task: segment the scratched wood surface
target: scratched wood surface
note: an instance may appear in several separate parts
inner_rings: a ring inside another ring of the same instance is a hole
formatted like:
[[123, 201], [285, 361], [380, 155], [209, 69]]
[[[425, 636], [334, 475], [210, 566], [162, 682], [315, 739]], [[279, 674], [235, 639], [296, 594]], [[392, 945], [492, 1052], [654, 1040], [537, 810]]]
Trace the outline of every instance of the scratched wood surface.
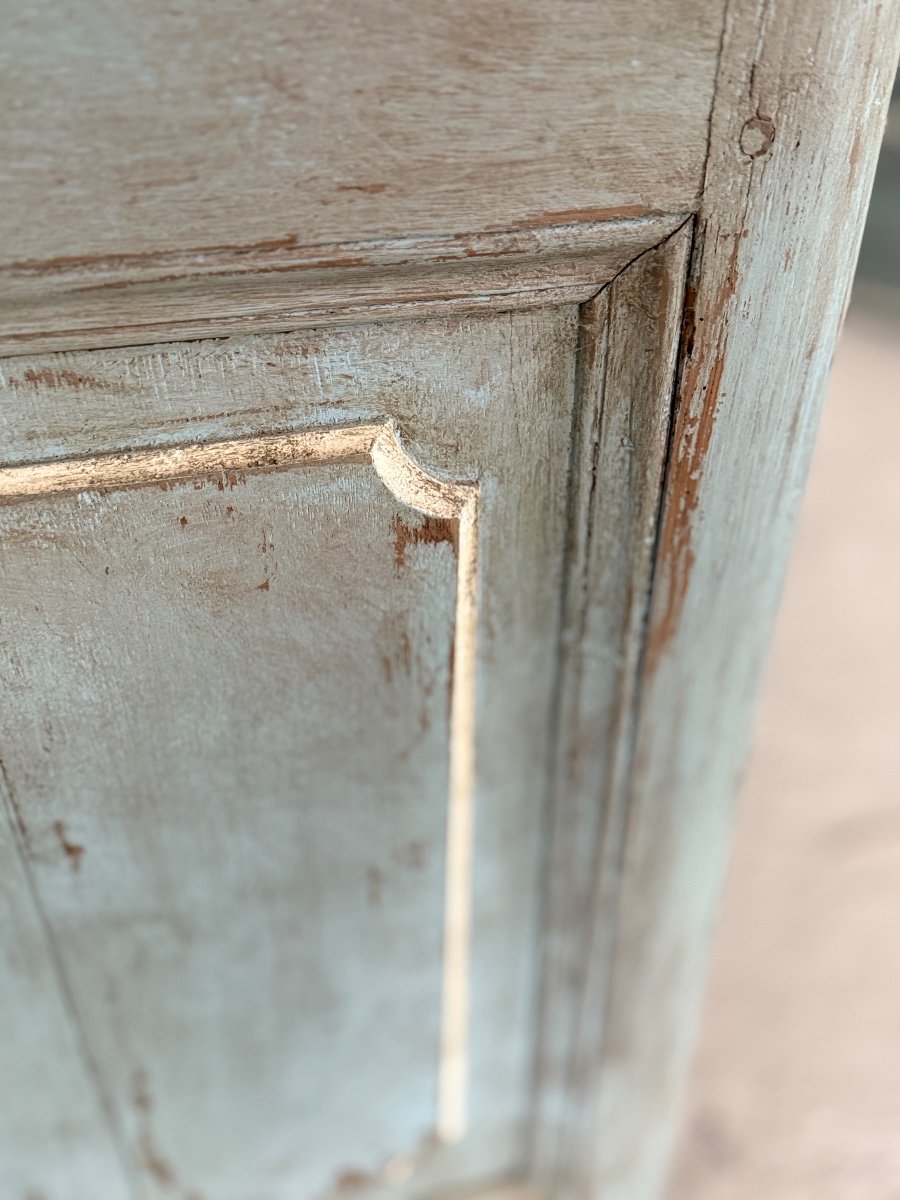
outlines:
[[26, 826], [25, 843], [58, 950], [120, 1125], [155, 1195], [171, 1186], [222, 1196], [318, 1194], [347, 1172], [374, 1173], [396, 1156], [410, 1154], [434, 1126], [440, 1031], [443, 852], [447, 817], [449, 693], [456, 588], [452, 522], [424, 519], [396, 502], [369, 466], [325, 464], [281, 473], [192, 480], [145, 489], [46, 497], [0, 510], [5, 619], [15, 638], [2, 731], [7, 782]]
[[96, 1087], [96, 1080], [79, 1029], [72, 1023], [71, 998], [61, 979], [53, 954], [48, 952], [47, 929], [42, 908], [36, 901], [31, 870], [16, 851], [22, 828], [5, 803], [0, 834], [0, 1025], [4, 1031], [0, 1043], [0, 1181], [4, 1194], [13, 1197], [48, 1197], [55, 1194], [73, 1197], [108, 1196], [112, 1200], [132, 1200], [132, 1191]]

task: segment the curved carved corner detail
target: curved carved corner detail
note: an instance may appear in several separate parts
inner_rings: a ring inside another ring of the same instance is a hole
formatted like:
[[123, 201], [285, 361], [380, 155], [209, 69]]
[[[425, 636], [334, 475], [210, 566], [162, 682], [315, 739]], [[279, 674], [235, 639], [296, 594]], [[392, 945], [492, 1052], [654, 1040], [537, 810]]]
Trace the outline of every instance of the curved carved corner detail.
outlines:
[[0, 504], [54, 494], [114, 490], [213, 476], [228, 477], [240, 472], [281, 470], [295, 467], [369, 462], [396, 500], [427, 515], [457, 521], [457, 591], [450, 726], [450, 773], [447, 821], [440, 1061], [436, 1133], [441, 1142], [457, 1142], [465, 1133], [467, 1117], [472, 868], [473, 842], [478, 501], [479, 484], [439, 478], [423, 469], [404, 449], [396, 422], [388, 417], [368, 423], [318, 428], [188, 445], [144, 448], [95, 456], [29, 463], [0, 468]]
[[472, 482], [455, 482], [437, 478], [418, 465], [403, 448], [395, 422], [386, 421], [373, 441], [370, 455], [377, 474], [398, 500], [431, 516], [458, 520], [458, 573], [451, 711], [450, 772], [445, 879], [444, 957], [437, 1135], [444, 1142], [460, 1141], [466, 1130], [470, 985], [469, 980], [475, 766], [474, 762], [477, 581], [478, 485]]

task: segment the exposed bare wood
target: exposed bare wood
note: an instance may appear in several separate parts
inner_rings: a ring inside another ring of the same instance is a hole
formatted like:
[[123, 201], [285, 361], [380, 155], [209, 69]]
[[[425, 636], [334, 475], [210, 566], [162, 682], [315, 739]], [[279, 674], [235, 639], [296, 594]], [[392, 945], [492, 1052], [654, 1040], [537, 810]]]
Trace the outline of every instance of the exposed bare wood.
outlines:
[[440, 1063], [437, 1135], [450, 1143], [460, 1141], [466, 1132], [468, 1111], [468, 1081], [471, 1055], [469, 1039], [471, 996], [472, 887], [476, 773], [475, 750], [476, 720], [478, 524], [478, 491], [471, 487], [459, 513], [459, 537], [453, 692], [451, 712], [450, 783], [447, 828], [446, 876], [444, 893], [444, 945]]
[[214, 475], [227, 477], [237, 471], [267, 470], [328, 463], [349, 463], [370, 460], [395, 497], [429, 515], [458, 519], [473, 494], [474, 485], [436, 479], [405, 455], [395, 422], [387, 418], [371, 424], [343, 425], [203, 443], [131, 450], [85, 458], [69, 458], [0, 468], [0, 501], [8, 502], [55, 492], [99, 491]]
[[55, 461], [24, 464], [0, 469], [0, 500], [7, 502], [59, 492], [106, 491], [111, 489], [208, 476], [227, 477], [230, 472], [332, 463], [360, 462], [371, 458], [374, 444], [385, 427], [382, 423], [338, 427], [155, 449], [138, 449], [88, 458], [68, 458]]

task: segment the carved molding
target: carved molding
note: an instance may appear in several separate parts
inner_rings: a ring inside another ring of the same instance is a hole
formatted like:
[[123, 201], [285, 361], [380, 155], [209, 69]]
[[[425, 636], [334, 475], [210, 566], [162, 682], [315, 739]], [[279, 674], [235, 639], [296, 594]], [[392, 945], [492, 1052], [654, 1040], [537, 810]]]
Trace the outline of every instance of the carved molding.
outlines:
[[125, 489], [219, 474], [225, 479], [237, 472], [281, 470], [307, 466], [368, 462], [397, 501], [429, 516], [458, 522], [457, 583], [450, 725], [450, 766], [446, 840], [441, 1035], [436, 1130], [442, 1142], [456, 1142], [465, 1134], [467, 1115], [473, 832], [478, 507], [479, 487], [475, 481], [454, 481], [429, 474], [405, 452], [395, 420], [387, 417], [370, 423], [273, 434], [182, 446], [168, 446], [0, 468], [0, 503], [10, 504], [52, 494]]
[[403, 319], [586, 301], [634, 259], [669, 236], [689, 219], [689, 213], [648, 211], [627, 216], [610, 211], [598, 220], [577, 212], [564, 224], [539, 222], [517, 228], [454, 233], [450, 236], [380, 239], [304, 248], [279, 244], [263, 247], [203, 247], [195, 251], [0, 263], [0, 356], [59, 350], [138, 345], [236, 334], [288, 331], [314, 326]]
[[675, 392], [677, 355], [692, 234], [689, 224], [635, 262], [581, 310], [569, 519], [570, 538], [564, 595], [556, 737], [547, 838], [541, 1009], [537, 1042], [531, 1137], [529, 1141], [530, 1179], [548, 1194], [566, 1200], [586, 1195], [581, 1183], [600, 1138], [596, 1104], [600, 1072], [622, 1070], [609, 1034], [612, 1012], [609, 989], [625, 950], [617, 942], [626, 837], [633, 814], [630, 788], [634, 769], [634, 731], [640, 703], [639, 676], [646, 645], [646, 620], [653, 584], [653, 564]]

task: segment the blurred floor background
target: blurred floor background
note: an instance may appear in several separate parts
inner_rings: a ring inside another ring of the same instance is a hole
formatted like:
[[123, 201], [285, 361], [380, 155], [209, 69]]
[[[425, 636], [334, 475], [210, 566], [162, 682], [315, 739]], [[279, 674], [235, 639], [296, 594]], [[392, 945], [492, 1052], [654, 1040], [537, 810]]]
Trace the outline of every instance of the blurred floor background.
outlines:
[[851, 306], [835, 360], [828, 401], [785, 591], [739, 813], [731, 870], [715, 946], [701, 1038], [667, 1200], [900, 1200], [900, 112], [896, 90]]

